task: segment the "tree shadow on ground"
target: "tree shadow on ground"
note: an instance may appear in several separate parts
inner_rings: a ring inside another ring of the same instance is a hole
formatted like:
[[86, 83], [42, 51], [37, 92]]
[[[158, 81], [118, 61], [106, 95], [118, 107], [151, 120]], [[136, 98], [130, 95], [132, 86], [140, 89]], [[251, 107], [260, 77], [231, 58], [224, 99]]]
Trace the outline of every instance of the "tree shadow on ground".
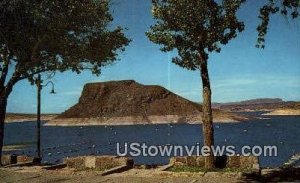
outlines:
[[300, 169], [299, 167], [297, 168], [282, 168], [270, 170], [264, 172], [264, 170], [260, 173], [262, 174], [247, 174], [242, 177], [241, 182], [250, 182], [254, 181], [265, 182], [280, 182], [284, 181], [289, 182], [300, 182]]

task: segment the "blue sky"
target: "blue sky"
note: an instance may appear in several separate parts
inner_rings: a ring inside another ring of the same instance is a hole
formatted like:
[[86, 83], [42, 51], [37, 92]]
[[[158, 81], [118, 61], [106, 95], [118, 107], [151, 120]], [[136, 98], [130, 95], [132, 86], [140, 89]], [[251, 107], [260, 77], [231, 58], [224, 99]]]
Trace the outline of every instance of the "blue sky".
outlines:
[[[258, 17], [258, 9], [263, 1], [248, 1], [239, 12], [239, 16], [241, 20], [245, 21], [246, 30], [240, 34], [237, 38], [222, 48], [221, 53], [211, 54], [209, 60], [209, 69], [213, 93], [213, 102], [222, 102], [237, 101], [256, 98], [275, 97], [283, 98], [285, 100], [300, 100], [300, 23], [299, 19], [292, 21], [284, 17], [277, 15], [272, 18], [269, 32], [267, 36], [266, 48], [263, 50], [255, 48], [255, 46], [257, 36], [256, 27], [259, 21]], [[164, 53], [159, 50], [159, 46], [150, 42], [144, 34], [154, 22], [151, 15], [151, 0], [114, 0], [111, 8], [114, 18], [113, 26], [118, 25], [128, 28], [126, 35], [133, 40], [125, 51], [118, 56], [120, 60], [110, 66], [103, 68], [100, 77], [93, 76], [89, 72], [85, 72], [79, 75], [69, 72], [61, 73], [57, 74], [53, 80], [57, 93], [56, 95], [49, 95], [50, 86], [43, 89], [42, 98], [42, 112], [47, 113], [59, 113], [66, 110], [77, 102], [80, 96], [84, 84], [92, 82], [99, 82], [103, 81], [132, 79], [143, 84], [154, 84], [163, 86], [175, 93], [194, 101], [201, 102], [201, 84], [199, 71], [189, 71], [181, 68], [170, 62], [175, 53]], [[22, 81], [16, 85], [12, 94], [10, 95], [8, 105], [8, 112], [15, 112], [34, 113], [36, 110], [36, 88], [32, 86], [26, 81]]]

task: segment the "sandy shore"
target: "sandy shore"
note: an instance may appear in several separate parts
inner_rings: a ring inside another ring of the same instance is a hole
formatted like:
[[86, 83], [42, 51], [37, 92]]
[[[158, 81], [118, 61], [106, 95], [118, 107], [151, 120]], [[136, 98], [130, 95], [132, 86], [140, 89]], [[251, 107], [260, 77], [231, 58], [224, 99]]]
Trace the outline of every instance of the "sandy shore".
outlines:
[[[51, 120], [44, 125], [49, 126], [82, 126], [105, 125], [126, 125], [159, 124], [200, 124], [202, 120], [201, 121], [201, 116], [197, 115], [191, 116], [166, 115], [164, 116], [148, 116], [147, 118], [140, 116], [134, 116], [116, 117], [112, 117], [108, 118], [104, 117], [100, 118], [73, 118], [55, 119]], [[240, 116], [228, 116], [220, 117], [218, 116], [213, 119], [217, 123], [234, 123], [247, 120], [248, 118]]]
[[[179, 124], [177, 123], [192, 124], [198, 124], [202, 123], [201, 115], [192, 115], [186, 116], [174, 115], [154, 116], [156, 115], [146, 116], [134, 116], [112, 117], [86, 118], [57, 118], [57, 114], [44, 114], [40, 117], [42, 121], [47, 121], [46, 126], [82, 126], [105, 125], [127, 125], [160, 124], [170, 124], [174, 123]], [[238, 115], [231, 113], [222, 114], [216, 113], [214, 116], [214, 123], [234, 123], [248, 120], [247, 116]], [[22, 122], [27, 122], [36, 121], [36, 114], [15, 114], [9, 113], [11, 114], [7, 114], [5, 122], [7, 123]]]
[[300, 109], [277, 109], [279, 110], [274, 110], [270, 112], [262, 114], [265, 115], [284, 115], [282, 116], [287, 115], [300, 115]]
[[[36, 114], [17, 114], [10, 113], [6, 114], [6, 118], [5, 121], [7, 123], [22, 122], [35, 121], [37, 120]], [[48, 121], [53, 119], [58, 115], [54, 114], [42, 114], [41, 116], [41, 120], [44, 121]]]

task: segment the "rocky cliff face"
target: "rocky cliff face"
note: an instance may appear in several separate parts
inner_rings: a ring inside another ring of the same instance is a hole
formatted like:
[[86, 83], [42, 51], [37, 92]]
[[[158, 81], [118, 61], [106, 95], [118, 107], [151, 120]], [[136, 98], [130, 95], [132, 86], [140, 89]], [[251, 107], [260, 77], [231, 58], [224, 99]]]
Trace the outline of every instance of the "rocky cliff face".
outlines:
[[91, 83], [85, 85], [81, 96], [78, 103], [60, 115], [58, 118], [87, 118], [110, 117], [139, 116], [149, 116], [154, 115], [158, 116], [167, 115], [196, 115], [201, 114], [201, 105], [196, 104], [177, 95], [160, 86], [148, 85], [143, 85], [131, 80], [127, 80], [125, 81], [115, 81], [96, 83]]

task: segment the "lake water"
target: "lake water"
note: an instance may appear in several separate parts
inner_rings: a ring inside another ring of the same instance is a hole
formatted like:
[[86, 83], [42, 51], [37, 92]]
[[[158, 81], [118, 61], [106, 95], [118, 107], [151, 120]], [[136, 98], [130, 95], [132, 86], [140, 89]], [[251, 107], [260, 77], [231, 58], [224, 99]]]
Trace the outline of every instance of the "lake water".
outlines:
[[[43, 160], [51, 163], [60, 162], [63, 158], [68, 156], [89, 155], [93, 154], [102, 155], [116, 155], [117, 151], [116, 143], [119, 142], [124, 147], [122, 144], [132, 142], [145, 143], [148, 145], [185, 145], [192, 146], [199, 142], [202, 146], [202, 125], [175, 124], [177, 125], [145, 125], [123, 126], [98, 126], [76, 127], [56, 127], [42, 126], [42, 138]], [[289, 159], [292, 155], [300, 152], [300, 116], [270, 116], [269, 119], [251, 121], [238, 123], [222, 124], [215, 124], [215, 145], [234, 145], [238, 153], [243, 145], [251, 146], [257, 145], [262, 146], [274, 145], [278, 147], [278, 157], [259, 157], [261, 167], [273, 167], [280, 166]], [[6, 153], [26, 154], [32, 156], [35, 154], [36, 122], [27, 122], [25, 123], [10, 123], [5, 126], [5, 145], [16, 144], [28, 144], [29, 146], [25, 149]], [[169, 157], [159, 157], [134, 157], [135, 164], [168, 164]]]

